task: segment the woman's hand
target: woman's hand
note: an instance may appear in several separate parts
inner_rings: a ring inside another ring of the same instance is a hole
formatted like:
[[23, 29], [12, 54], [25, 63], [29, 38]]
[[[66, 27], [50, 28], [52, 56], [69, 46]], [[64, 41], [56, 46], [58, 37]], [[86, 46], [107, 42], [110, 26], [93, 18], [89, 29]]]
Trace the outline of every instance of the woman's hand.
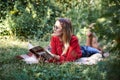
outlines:
[[54, 53], [54, 58], [58, 60], [60, 59], [60, 56], [55, 54]]
[[69, 43], [65, 43], [67, 44], [64, 44], [64, 51], [63, 49], [62, 55], [65, 55], [69, 47]]

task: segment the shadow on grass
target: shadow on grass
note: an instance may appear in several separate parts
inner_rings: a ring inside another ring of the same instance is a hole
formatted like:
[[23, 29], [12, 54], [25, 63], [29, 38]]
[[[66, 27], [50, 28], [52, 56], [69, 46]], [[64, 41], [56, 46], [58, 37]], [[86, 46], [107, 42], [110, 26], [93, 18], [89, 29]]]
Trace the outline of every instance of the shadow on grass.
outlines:
[[[18, 77], [18, 79], [15, 77], [19, 76], [16, 74], [20, 73], [18, 74], [22, 73], [20, 74], [24, 73], [22, 72], [25, 66], [26, 67], [30, 65], [28, 65], [22, 61], [16, 58], [16, 56], [21, 54], [25, 54], [29, 51], [27, 49], [23, 48], [22, 48], [18, 46], [10, 47], [12, 46], [6, 46], [8, 47], [4, 47], [0, 48], [0, 80], [20, 80]], [[24, 80], [28, 80], [30, 78], [26, 79], [27, 78], [23, 79]], [[21, 77], [21, 80], [22, 79]]]
[[120, 68], [119, 70], [120, 66], [120, 59], [119, 59], [115, 58], [117, 59], [112, 59], [112, 61], [109, 61], [107, 64], [107, 79], [110, 80], [119, 80], [120, 78]]

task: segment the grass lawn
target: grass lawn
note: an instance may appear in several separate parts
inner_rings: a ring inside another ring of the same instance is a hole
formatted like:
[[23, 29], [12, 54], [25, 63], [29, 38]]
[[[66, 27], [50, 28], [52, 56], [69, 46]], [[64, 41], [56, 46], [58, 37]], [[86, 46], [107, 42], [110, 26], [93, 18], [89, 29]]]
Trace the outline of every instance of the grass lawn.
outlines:
[[[71, 63], [67, 63], [60, 65], [49, 63], [30, 64], [26, 64], [25, 62], [18, 60], [15, 57], [16, 55], [25, 54], [28, 52], [27, 46], [28, 42], [22, 41], [16, 39], [4, 38], [0, 38], [0, 80], [106, 80], [107, 71], [106, 62], [110, 59], [103, 60], [105, 61], [100, 62], [96, 65], [89, 66], [87, 65], [78, 65]], [[40, 45], [45, 47], [48, 43], [48, 42], [33, 41], [31, 42], [35, 44], [33, 45]]]

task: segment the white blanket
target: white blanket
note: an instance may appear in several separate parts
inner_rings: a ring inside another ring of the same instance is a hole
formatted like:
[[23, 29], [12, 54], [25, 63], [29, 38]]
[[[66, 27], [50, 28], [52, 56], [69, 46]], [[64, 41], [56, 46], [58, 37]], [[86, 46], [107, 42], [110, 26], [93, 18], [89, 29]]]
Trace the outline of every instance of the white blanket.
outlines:
[[82, 64], [91, 65], [96, 64], [100, 61], [102, 60], [102, 55], [99, 53], [97, 53], [89, 57], [84, 57], [80, 58], [74, 62], [76, 63], [74, 64]]
[[[89, 57], [84, 57], [80, 58], [73, 63], [77, 64], [82, 64], [91, 65], [96, 64], [100, 61], [102, 60], [102, 55], [99, 53], [97, 53]], [[22, 58], [23, 56], [23, 61], [24, 61], [28, 64], [34, 64], [39, 63], [39, 59], [36, 58], [35, 55], [29, 56], [25, 54], [26, 55], [21, 55]], [[28, 45], [28, 49], [33, 48], [31, 47], [35, 47], [33, 45], [29, 43]], [[107, 55], [109, 56], [108, 53]]]
[[[96, 54], [95, 54], [89, 57], [84, 57], [80, 58], [73, 63], [77, 64], [82, 64], [91, 65], [96, 64], [100, 61], [102, 60], [102, 55], [98, 53]], [[39, 59], [38, 58], [37, 59], [35, 55], [29, 56], [25, 54], [26, 55], [22, 55], [20, 56], [24, 58], [22, 60], [26, 62], [28, 64], [34, 64], [39, 63]]]
[[34, 64], [39, 63], [39, 59], [37, 59], [35, 55], [29, 56], [25, 55], [21, 56], [24, 58], [22, 60], [24, 61], [28, 64]]

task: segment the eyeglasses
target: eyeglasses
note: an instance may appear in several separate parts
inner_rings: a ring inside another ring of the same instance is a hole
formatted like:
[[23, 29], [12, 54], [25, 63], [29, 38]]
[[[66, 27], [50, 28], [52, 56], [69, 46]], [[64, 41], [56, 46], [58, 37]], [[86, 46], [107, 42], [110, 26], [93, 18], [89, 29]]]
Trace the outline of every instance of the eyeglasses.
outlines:
[[59, 28], [59, 27], [55, 25], [53, 28], [56, 30], [61, 28]]

